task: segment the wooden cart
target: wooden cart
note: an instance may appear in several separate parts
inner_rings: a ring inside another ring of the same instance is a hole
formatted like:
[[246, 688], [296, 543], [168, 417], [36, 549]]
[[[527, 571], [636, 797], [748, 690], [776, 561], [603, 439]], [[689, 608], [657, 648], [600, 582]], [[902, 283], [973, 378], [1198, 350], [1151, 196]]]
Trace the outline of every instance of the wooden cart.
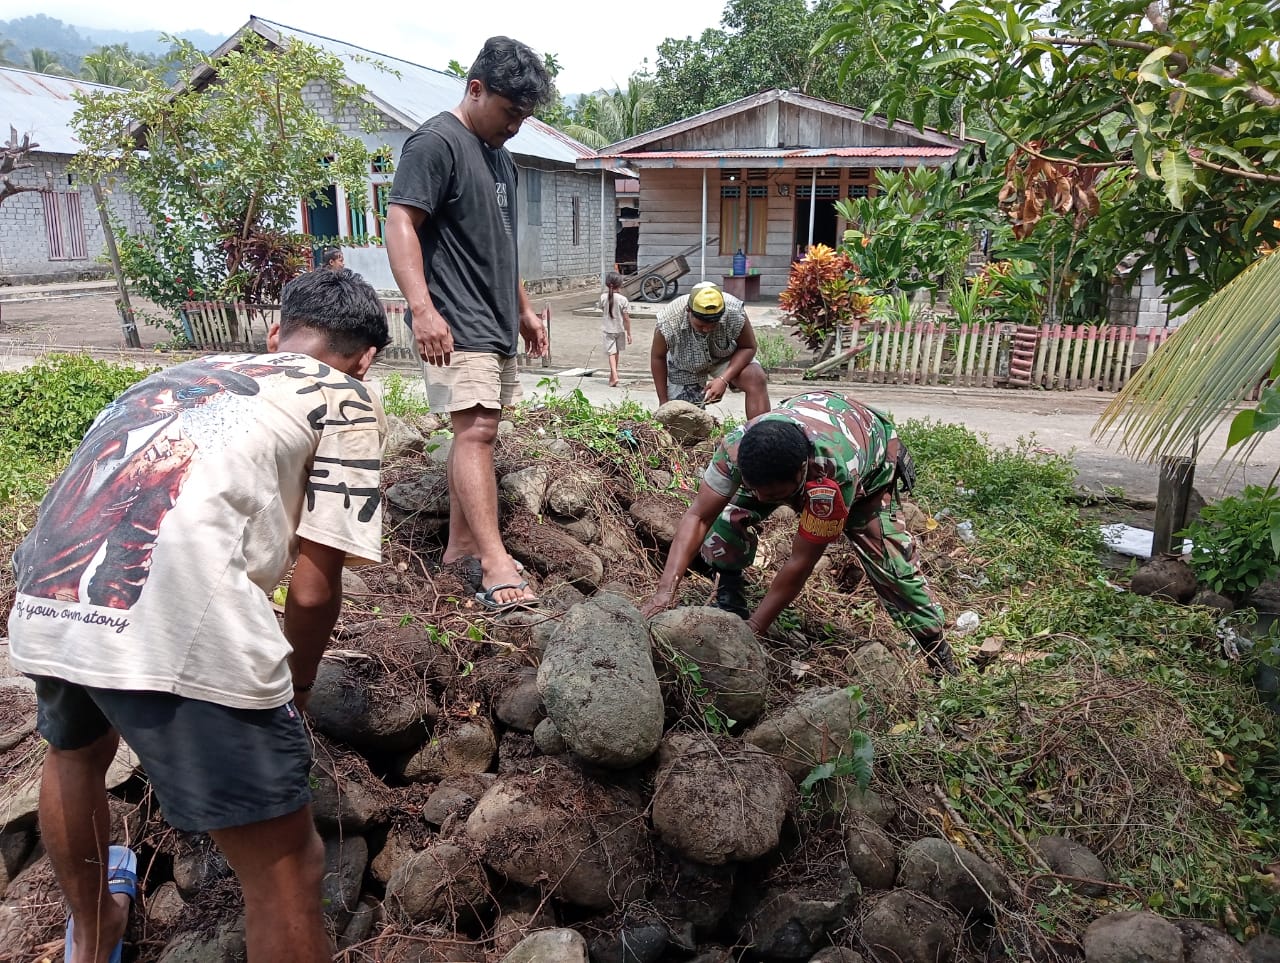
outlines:
[[[658, 302], [675, 297], [679, 289], [679, 279], [689, 272], [689, 266], [687, 258], [699, 250], [701, 244], [695, 244], [660, 262], [641, 269], [635, 274], [625, 278], [621, 291], [629, 300], [642, 299], [649, 302]], [[718, 237], [710, 237], [705, 242], [709, 245], [718, 242]]]

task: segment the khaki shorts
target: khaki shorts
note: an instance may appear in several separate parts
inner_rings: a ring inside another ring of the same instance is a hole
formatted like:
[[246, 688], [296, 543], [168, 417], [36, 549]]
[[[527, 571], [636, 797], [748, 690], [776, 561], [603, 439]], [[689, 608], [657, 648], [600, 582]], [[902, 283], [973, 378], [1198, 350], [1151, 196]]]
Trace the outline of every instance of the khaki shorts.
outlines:
[[604, 332], [602, 336], [602, 342], [603, 350], [606, 355], [611, 354], [621, 355], [625, 349], [626, 341], [626, 336], [624, 332], [612, 333], [608, 332]]
[[505, 357], [489, 352], [453, 351], [449, 366], [441, 367], [422, 363], [428, 403], [432, 413], [448, 413], [478, 407], [497, 409], [511, 406], [520, 401], [522, 397], [516, 356]]

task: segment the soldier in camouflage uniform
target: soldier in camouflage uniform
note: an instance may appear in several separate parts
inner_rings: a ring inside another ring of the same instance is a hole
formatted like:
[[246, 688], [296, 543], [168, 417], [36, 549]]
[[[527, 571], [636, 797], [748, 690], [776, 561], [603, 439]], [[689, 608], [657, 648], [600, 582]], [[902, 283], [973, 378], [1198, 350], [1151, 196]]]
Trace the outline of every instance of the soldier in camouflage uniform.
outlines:
[[[910, 456], [887, 416], [835, 391], [814, 391], [793, 397], [726, 436], [707, 468], [696, 499], [681, 522], [656, 591], [643, 610], [649, 616], [673, 604], [680, 580], [697, 550], [718, 576], [717, 606], [743, 616], [756, 634], [767, 630], [779, 613], [799, 594], [826, 546], [844, 534], [851, 540], [867, 578], [896, 623], [913, 636], [935, 669], [955, 671], [950, 649], [943, 637], [944, 615], [919, 567], [916, 544], [906, 529], [897, 494], [899, 486], [909, 491], [915, 475]], [[747, 611], [742, 571], [754, 561], [760, 527], [771, 512], [784, 503], [795, 510], [800, 519], [790, 558], [778, 572], [754, 614]]]

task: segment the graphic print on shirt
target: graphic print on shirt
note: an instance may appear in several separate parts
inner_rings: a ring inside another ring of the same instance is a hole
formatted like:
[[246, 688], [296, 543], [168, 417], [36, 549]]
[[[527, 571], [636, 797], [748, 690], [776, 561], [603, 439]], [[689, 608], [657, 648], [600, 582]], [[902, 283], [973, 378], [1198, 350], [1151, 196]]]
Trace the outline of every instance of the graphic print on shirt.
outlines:
[[503, 225], [507, 236], [512, 237], [512, 228], [508, 186], [503, 180], [495, 180], [496, 199], [502, 218]]
[[[326, 378], [332, 369], [309, 358], [288, 358], [288, 363], [265, 363], [247, 356], [199, 361], [149, 377], [126, 392], [101, 413], [49, 495], [32, 532], [13, 557], [19, 592], [33, 597], [128, 610], [138, 601], [148, 578], [153, 552], [164, 520], [174, 507], [198, 457], [237, 443], [253, 426], [237, 402], [260, 393], [259, 378], [280, 374], [301, 379], [298, 395], [320, 390], [315, 377]], [[326, 423], [357, 424], [374, 412], [368, 395], [335, 413], [322, 403], [309, 419], [318, 433]], [[340, 491], [345, 499], [365, 498], [362, 516], [376, 510], [379, 494], [328, 483], [329, 466], [313, 466], [311, 482], [321, 490]]]

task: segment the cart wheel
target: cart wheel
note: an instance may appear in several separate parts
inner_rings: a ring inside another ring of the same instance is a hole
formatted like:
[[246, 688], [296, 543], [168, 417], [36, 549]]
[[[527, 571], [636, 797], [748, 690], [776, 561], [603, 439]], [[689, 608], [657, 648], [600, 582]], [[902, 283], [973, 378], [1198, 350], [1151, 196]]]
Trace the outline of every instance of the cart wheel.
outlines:
[[675, 297], [679, 288], [679, 284], [678, 280], [672, 280], [667, 282], [664, 292], [664, 299], [669, 300]]
[[667, 282], [661, 275], [656, 273], [647, 275], [640, 281], [640, 295], [646, 302], [660, 302], [663, 298]]

